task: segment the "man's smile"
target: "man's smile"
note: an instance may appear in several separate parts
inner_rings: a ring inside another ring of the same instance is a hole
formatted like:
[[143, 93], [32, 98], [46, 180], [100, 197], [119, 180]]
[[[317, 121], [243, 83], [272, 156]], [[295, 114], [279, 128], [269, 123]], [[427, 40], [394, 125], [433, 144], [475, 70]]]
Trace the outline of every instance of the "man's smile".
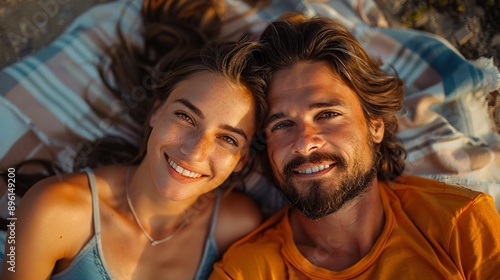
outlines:
[[311, 167], [304, 169], [294, 170], [294, 172], [301, 174], [310, 174], [314, 173], [327, 169], [332, 165], [328, 164], [325, 164], [323, 165], [319, 165], [312, 167]]

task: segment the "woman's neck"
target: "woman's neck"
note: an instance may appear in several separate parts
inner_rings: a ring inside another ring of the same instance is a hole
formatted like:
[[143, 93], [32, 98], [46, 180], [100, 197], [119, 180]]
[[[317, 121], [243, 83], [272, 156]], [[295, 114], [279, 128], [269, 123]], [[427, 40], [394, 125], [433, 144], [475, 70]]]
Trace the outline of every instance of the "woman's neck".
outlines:
[[124, 200], [125, 198], [132, 214], [136, 220], [151, 237], [161, 238], [165, 232], [170, 232], [185, 223], [186, 219], [191, 219], [195, 213], [195, 209], [192, 207], [195, 203], [198, 197], [194, 197], [188, 200], [178, 201], [171, 200], [159, 194], [153, 182], [143, 166], [131, 166], [127, 168], [124, 174], [124, 187], [126, 188]]

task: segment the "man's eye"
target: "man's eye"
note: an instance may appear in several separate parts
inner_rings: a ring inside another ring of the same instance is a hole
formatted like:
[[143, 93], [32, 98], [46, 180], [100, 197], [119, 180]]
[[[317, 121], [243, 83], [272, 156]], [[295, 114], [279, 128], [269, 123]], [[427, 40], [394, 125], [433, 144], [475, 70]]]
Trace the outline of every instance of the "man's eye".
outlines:
[[340, 116], [340, 114], [336, 112], [328, 111], [326, 112], [324, 112], [320, 113], [318, 119], [326, 119], [335, 117]]
[[293, 125], [292, 124], [291, 122], [281, 122], [277, 124], [272, 127], [271, 130], [273, 132], [277, 130], [279, 130]]
[[190, 117], [190, 116], [182, 112], [176, 112], [175, 115], [181, 119], [191, 124], [194, 124], [194, 122]]
[[221, 138], [225, 141], [232, 145], [236, 146], [237, 148], [238, 146], [238, 141], [237, 143], [236, 139], [233, 138], [228, 136], [222, 136]]

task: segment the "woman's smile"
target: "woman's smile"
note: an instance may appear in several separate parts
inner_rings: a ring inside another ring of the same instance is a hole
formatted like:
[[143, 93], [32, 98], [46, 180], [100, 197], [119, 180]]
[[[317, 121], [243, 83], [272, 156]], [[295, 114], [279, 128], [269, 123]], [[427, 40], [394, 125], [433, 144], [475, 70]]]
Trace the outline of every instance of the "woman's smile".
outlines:
[[186, 168], [175, 162], [171, 159], [165, 154], [165, 156], [169, 165], [179, 174], [185, 177], [194, 178], [199, 178], [203, 176], [203, 175], [194, 171], [192, 171]]

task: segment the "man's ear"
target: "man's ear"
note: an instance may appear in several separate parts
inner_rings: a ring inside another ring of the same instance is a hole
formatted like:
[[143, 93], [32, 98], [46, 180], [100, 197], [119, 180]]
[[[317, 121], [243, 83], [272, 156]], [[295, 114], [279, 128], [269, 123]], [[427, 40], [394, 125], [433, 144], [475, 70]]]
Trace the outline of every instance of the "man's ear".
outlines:
[[152, 108], [151, 113], [149, 117], [149, 123], [150, 127], [153, 127], [157, 120], [159, 112], [158, 111], [159, 107], [160, 109], [161, 101], [157, 99], [154, 103]]
[[381, 143], [383, 139], [385, 130], [385, 126], [382, 118], [378, 118], [376, 119], [372, 119], [370, 122], [370, 127], [369, 127], [373, 142], [379, 144], [377, 143]]

